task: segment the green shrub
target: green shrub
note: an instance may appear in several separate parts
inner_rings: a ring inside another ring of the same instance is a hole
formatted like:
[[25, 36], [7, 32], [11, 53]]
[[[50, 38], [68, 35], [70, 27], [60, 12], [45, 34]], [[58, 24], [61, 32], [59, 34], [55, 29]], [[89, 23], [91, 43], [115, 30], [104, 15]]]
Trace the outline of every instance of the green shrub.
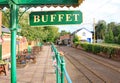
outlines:
[[101, 47], [102, 46], [93, 44], [92, 47], [92, 52], [96, 54], [101, 52]]
[[112, 56], [113, 55], [118, 54], [119, 56], [120, 51], [119, 53], [120, 49], [119, 48], [119, 52], [117, 47], [115, 47], [107, 46], [95, 44], [81, 43], [80, 42], [80, 46], [85, 50], [89, 52], [91, 52], [97, 54], [101, 52], [105, 54], [106, 54], [107, 57], [111, 58]]
[[90, 52], [92, 51], [92, 44], [87, 44], [86, 49], [89, 53]]
[[74, 44], [76, 48], [78, 45], [81, 45], [79, 44], [81, 43], [76, 41]]

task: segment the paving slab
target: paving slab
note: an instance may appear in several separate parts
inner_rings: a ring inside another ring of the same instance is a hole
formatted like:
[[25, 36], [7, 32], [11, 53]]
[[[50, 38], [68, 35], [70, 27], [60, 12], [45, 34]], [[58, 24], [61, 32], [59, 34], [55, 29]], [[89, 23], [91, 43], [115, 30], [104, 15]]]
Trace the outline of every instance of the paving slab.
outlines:
[[[37, 55], [37, 58], [36, 63], [32, 63], [26, 64], [28, 65], [23, 68], [17, 68], [17, 83], [56, 83], [56, 79], [55, 70], [53, 66], [52, 65], [51, 49], [50, 46], [43, 46], [43, 48], [41, 52]], [[7, 76], [3, 75], [0, 75], [0, 83], [10, 83], [10, 70]]]

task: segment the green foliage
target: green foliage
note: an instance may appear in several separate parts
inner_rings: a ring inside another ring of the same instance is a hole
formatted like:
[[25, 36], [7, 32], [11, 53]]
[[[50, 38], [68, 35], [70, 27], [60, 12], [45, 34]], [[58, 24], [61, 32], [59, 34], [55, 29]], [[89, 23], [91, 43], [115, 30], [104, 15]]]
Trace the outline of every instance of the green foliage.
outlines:
[[57, 39], [59, 35], [58, 28], [55, 26], [45, 26], [44, 29], [44, 31], [48, 32], [45, 34], [47, 35], [45, 41], [48, 42], [54, 42], [55, 40], [56, 39]]
[[113, 33], [111, 29], [108, 30], [109, 32], [105, 34], [105, 42], [108, 43], [113, 43], [114, 42], [114, 38]]
[[115, 47], [107, 46], [102, 46], [101, 48], [101, 52], [102, 52], [108, 55], [109, 58], [113, 57], [111, 56], [114, 55], [115, 53], [116, 48]]
[[105, 24], [107, 23], [103, 20], [101, 20], [96, 24], [95, 29], [96, 33], [95, 31], [96, 39], [105, 39], [103, 40], [107, 43], [119, 43], [118, 40], [119, 42], [118, 37], [118, 36], [120, 32], [120, 26], [119, 22], [118, 24], [114, 22], [112, 22], [108, 24]]
[[96, 54], [99, 53], [100, 53], [101, 49], [101, 46], [99, 45], [93, 44], [92, 47], [92, 52]]
[[2, 23], [4, 26], [9, 28], [10, 27], [9, 23], [10, 19], [10, 14], [9, 9], [7, 9], [3, 11], [2, 16]]
[[101, 46], [99, 45], [86, 43], [80, 43], [81, 47], [85, 48], [83, 49], [89, 52], [91, 52], [96, 53], [94, 54], [100, 53], [101, 49], [100, 50]]
[[89, 52], [96, 53], [94, 54], [102, 53], [106, 54], [106, 56], [110, 58], [114, 55], [119, 55], [120, 54], [119, 50], [120, 52], [120, 48], [110, 46], [106, 45], [108, 46], [104, 45], [94, 44], [83, 43], [80, 43], [80, 46], [85, 50]]
[[120, 24], [116, 24], [113, 28], [112, 26], [112, 30], [114, 37], [118, 37], [118, 36], [120, 33]]
[[50, 26], [40, 27], [32, 27], [28, 25], [28, 18], [29, 12], [28, 12], [24, 14], [21, 18], [19, 22], [21, 27], [22, 27], [21, 35], [26, 37], [27, 39], [27, 40], [31, 41], [35, 40], [33, 41], [41, 41], [50, 42], [54, 42], [55, 40], [55, 38], [56, 40], [59, 35], [58, 28], [54, 26]]
[[96, 32], [95, 32], [97, 39], [103, 39], [104, 38], [106, 26], [107, 26], [105, 21], [104, 20], [100, 20], [96, 25], [95, 27], [96, 31], [95, 29]]
[[113, 37], [113, 33], [111, 29], [109, 32], [109, 42], [107, 43], [113, 43], [114, 39]]
[[73, 43], [78, 42], [80, 42], [79, 38], [76, 34], [73, 39]]
[[60, 33], [60, 36], [63, 36], [67, 34], [69, 34], [71, 33], [64, 30], [63, 29]]
[[118, 36], [118, 44], [120, 44], [120, 33]]
[[87, 44], [86, 42], [85, 47], [85, 49], [86, 51], [91, 52], [92, 50], [92, 44]]
[[33, 40], [37, 41], [35, 40], [41, 41], [50, 42], [54, 42], [56, 38], [56, 36], [57, 38], [59, 33], [58, 32], [58, 28], [56, 27], [49, 26], [51, 27], [35, 27], [23, 28], [21, 32], [21, 35], [25, 36], [27, 39], [27, 40], [31, 41]]

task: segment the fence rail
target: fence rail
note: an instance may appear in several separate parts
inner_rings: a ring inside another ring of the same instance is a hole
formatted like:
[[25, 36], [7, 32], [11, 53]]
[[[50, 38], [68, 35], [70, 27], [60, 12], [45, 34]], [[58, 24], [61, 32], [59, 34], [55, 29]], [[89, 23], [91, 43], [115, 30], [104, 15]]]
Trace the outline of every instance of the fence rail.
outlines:
[[64, 83], [65, 79], [66, 76], [66, 78], [68, 83], [72, 83], [72, 81], [66, 69], [65, 64], [64, 56], [58, 52], [58, 51], [53, 43], [52, 42], [51, 48], [53, 53], [52, 56], [54, 63], [54, 65], [56, 69], [56, 83]]

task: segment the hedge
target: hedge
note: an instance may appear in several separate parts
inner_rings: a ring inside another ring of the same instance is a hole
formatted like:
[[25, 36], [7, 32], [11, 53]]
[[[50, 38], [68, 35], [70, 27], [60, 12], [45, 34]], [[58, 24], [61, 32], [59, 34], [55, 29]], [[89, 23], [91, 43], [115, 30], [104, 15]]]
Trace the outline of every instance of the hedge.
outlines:
[[82, 43], [76, 43], [76, 46], [80, 45], [85, 51], [91, 52], [95, 54], [100, 54], [101, 53], [108, 57], [109, 58], [115, 57], [119, 57], [120, 59], [120, 48], [116, 47], [108, 46], [96, 44]]

